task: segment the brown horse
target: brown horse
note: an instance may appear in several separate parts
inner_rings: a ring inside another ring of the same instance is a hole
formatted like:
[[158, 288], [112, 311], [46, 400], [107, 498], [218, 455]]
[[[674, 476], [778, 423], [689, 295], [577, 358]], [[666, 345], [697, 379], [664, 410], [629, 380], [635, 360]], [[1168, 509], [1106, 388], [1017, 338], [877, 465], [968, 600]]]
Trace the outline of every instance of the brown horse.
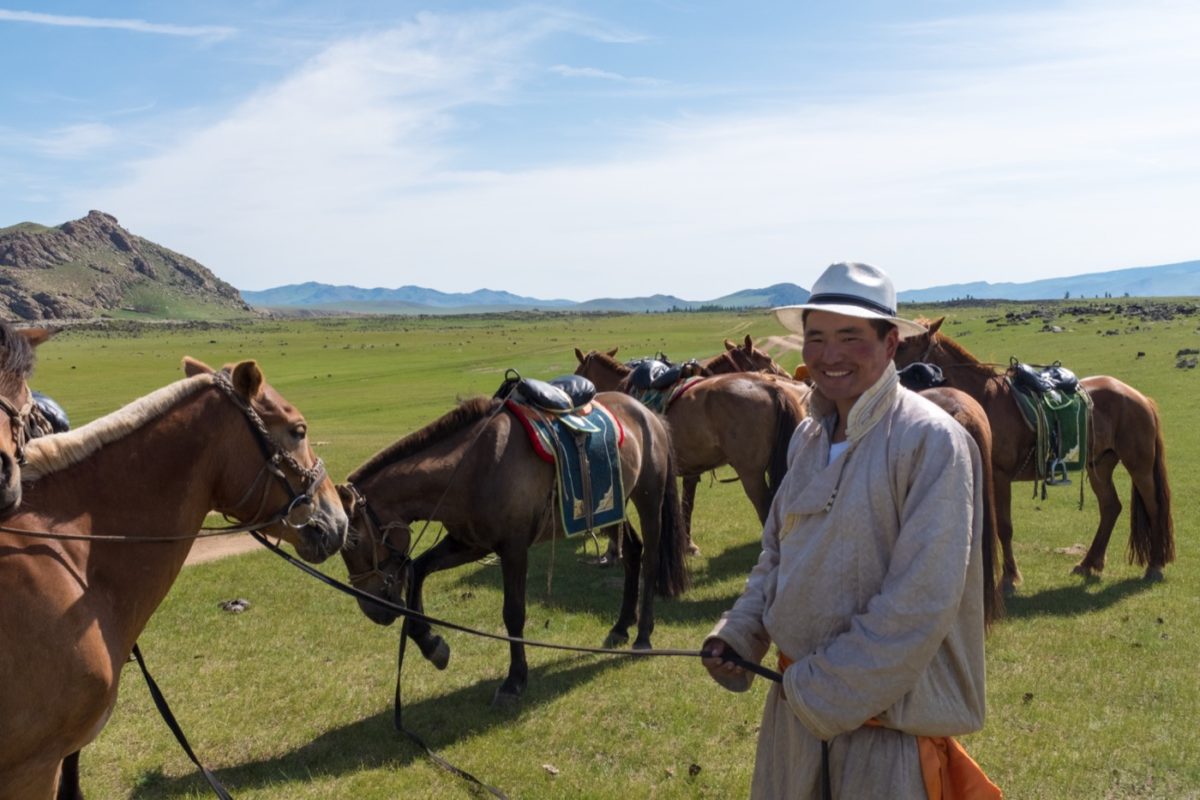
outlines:
[[985, 624], [989, 625], [1003, 614], [1003, 596], [998, 590], [996, 553], [997, 545], [997, 516], [994, 496], [992, 432], [984, 409], [973, 397], [962, 391], [949, 387], [938, 387], [924, 390], [920, 394], [943, 409], [952, 417], [972, 436], [980, 453], [983, 481], [982, 493], [983, 503], [982, 557]]
[[[521, 638], [524, 630], [528, 550], [533, 543], [558, 535], [562, 528], [554, 508], [555, 468], [538, 457], [521, 425], [498, 399], [474, 398], [371, 458], [350, 475], [346, 486], [339, 487], [351, 517], [351, 542], [342, 553], [354, 586], [397, 604], [403, 601], [406, 583], [410, 608], [423, 612], [422, 587], [428, 574], [471, 562], [491, 553], [499, 555], [504, 585], [503, 618], [508, 635]], [[625, 583], [620, 613], [604, 644], [610, 647], [628, 642], [628, 626], [638, 623], [634, 648], [649, 648], [654, 622], [653, 593], [674, 597], [685, 590], [684, 544], [667, 429], [657, 416], [626, 395], [603, 392], [596, 397], [625, 427], [620, 457], [624, 491], [638, 511], [645, 546], [629, 523], [622, 524]], [[494, 703], [515, 701], [527, 685], [528, 671], [523, 644], [511, 643], [509, 674], [496, 692]], [[425, 624], [413, 622], [409, 629], [422, 654], [441, 670], [448, 664], [449, 646]], [[411, 521], [436, 520], [445, 526], [447, 536], [410, 562]], [[391, 624], [397, 614], [379, 605], [360, 600], [361, 611], [378, 624]]]
[[[786, 451], [791, 435], [806, 413], [809, 387], [788, 377], [752, 372], [733, 372], [704, 379], [672, 402], [666, 412], [679, 473], [683, 479], [683, 512], [690, 542], [690, 522], [696, 486], [704, 473], [727, 464], [732, 466], [762, 523], [786, 468]], [[592, 380], [600, 388], [613, 385], [614, 375], [618, 388], [631, 369], [608, 354], [592, 350], [586, 355], [576, 348], [579, 365], [575, 372]], [[725, 354], [746, 351], [730, 342]], [[769, 364], [770, 357], [762, 354]]]
[[20, 463], [24, 457], [23, 448], [29, 436], [30, 417], [33, 407], [33, 398], [27, 383], [34, 365], [34, 347], [50, 337], [51, 332], [41, 328], [17, 329], [0, 320], [0, 412], [0, 475], [0, 515], [6, 514], [17, 507], [21, 499]]
[[[211, 508], [289, 541], [306, 560], [321, 561], [343, 546], [348, 522], [336, 492], [308, 445], [304, 417], [265, 381], [255, 361], [246, 361], [218, 374], [196, 360], [184, 360], [188, 376], [76, 431], [33, 440], [27, 447], [24, 503], [0, 528], [0, 627], [5, 641], [0, 650], [0, 797], [43, 800], [54, 798], [61, 762], [96, 737], [114, 708], [121, 671], [141, 631], [179, 573], [195, 535]], [[125, 541], [100, 541], [119, 534]]]
[[[1162, 431], [1154, 401], [1110, 375], [1083, 378], [1079, 383], [1091, 398], [1093, 407], [1086, 466], [1089, 482], [1099, 502], [1100, 521], [1089, 550], [1072, 572], [1089, 577], [1103, 571], [1108, 543], [1122, 507], [1112, 478], [1117, 462], [1124, 464], [1132, 479], [1130, 561], [1146, 566], [1145, 579], [1162, 580], [1164, 566], [1174, 560], [1174, 534]], [[999, 539], [1004, 551], [1002, 587], [1009, 594], [1021, 580], [1012, 550], [1011, 483], [1036, 480], [1036, 434], [1026, 426], [1004, 374], [978, 360], [955, 341], [938, 332], [944, 318], [930, 323], [925, 334], [903, 340], [895, 358], [898, 367], [923, 360], [941, 367], [948, 383], [980, 400], [992, 427], [994, 476]]]

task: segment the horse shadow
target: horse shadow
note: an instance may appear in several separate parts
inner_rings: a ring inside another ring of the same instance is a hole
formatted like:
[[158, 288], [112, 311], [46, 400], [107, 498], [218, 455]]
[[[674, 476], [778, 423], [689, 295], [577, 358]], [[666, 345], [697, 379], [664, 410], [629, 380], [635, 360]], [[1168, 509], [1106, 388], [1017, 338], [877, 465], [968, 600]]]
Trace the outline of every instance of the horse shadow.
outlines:
[[1076, 584], [1043, 590], [1029, 595], [1019, 594], [1005, 598], [1005, 615], [1011, 619], [1032, 618], [1050, 616], [1073, 617], [1109, 608], [1128, 598], [1152, 589], [1155, 584], [1142, 578], [1128, 578], [1106, 584], [1094, 591], [1089, 591], [1097, 582], [1093, 580], [1082, 580]]
[[[513, 725], [513, 720], [590, 682], [603, 673], [620, 666], [617, 659], [598, 659], [585, 656], [570, 656], [530, 669], [530, 683], [518, 706], [510, 708], [491, 708], [487, 706], [496, 685], [494, 675], [457, 690], [403, 705], [403, 726], [423, 738], [428, 747], [435, 752], [498, 728]], [[218, 779], [232, 792], [278, 785], [281, 780], [307, 781], [316, 778], [334, 778], [374, 768], [400, 769], [426, 758], [424, 752], [393, 727], [391, 708], [322, 734], [308, 743], [277, 756], [213, 770]], [[141, 774], [130, 797], [139, 800], [156, 800], [207, 793], [209, 788], [198, 773], [169, 778], [157, 770]], [[467, 770], [486, 770], [487, 764], [462, 764]], [[477, 708], [479, 713], [463, 713], [469, 708]]]
[[[596, 550], [591, 544], [576, 546], [572, 540], [564, 547], [560, 541], [553, 552], [549, 545], [541, 544], [530, 550], [528, 601], [549, 610], [617, 617], [625, 573], [620, 565], [601, 567], [587, 563]], [[659, 598], [654, 606], [658, 622], [670, 624], [713, 624], [733, 603], [741, 593], [741, 584], [726, 597], [694, 599], [698, 588], [748, 576], [762, 547], [756, 538], [726, 549], [711, 558], [689, 561], [693, 588], [679, 597], [669, 599]], [[442, 588], [480, 589], [486, 588], [501, 592], [503, 584], [498, 565], [474, 569], [465, 569]], [[552, 574], [551, 591], [547, 592], [546, 574]]]

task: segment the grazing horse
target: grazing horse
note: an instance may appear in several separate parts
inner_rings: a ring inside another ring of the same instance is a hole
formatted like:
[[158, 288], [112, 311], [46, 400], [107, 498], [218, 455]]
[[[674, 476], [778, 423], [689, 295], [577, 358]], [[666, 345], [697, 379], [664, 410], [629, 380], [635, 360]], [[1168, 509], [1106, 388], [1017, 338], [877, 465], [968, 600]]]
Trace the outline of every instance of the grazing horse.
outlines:
[[[765, 521], [772, 500], [786, 469], [787, 445], [794, 430], [806, 413], [809, 387], [788, 377], [754, 372], [733, 372], [705, 378], [671, 402], [666, 412], [679, 471], [684, 483], [683, 510], [685, 526], [691, 541], [690, 523], [695, 491], [702, 474], [727, 464], [733, 467], [761, 522]], [[586, 355], [576, 348], [579, 365], [575, 373], [589, 378], [600, 388], [614, 386], [624, 390], [623, 380], [632, 370], [608, 354], [592, 350]], [[724, 355], [744, 349], [734, 345]]]
[[0, 320], [0, 412], [0, 476], [0, 515], [10, 512], [20, 504], [22, 488], [20, 468], [25, 443], [29, 437], [30, 415], [33, 409], [33, 398], [27, 383], [34, 365], [34, 348], [52, 335], [50, 331], [40, 328], [17, 329]]
[[[1174, 560], [1174, 535], [1162, 429], [1154, 401], [1111, 376], [1092, 376], [1078, 382], [1091, 398], [1093, 407], [1086, 458], [1087, 477], [1099, 503], [1100, 522], [1090, 547], [1073, 572], [1090, 578], [1104, 570], [1107, 545], [1122, 507], [1112, 478], [1117, 462], [1124, 464], [1132, 479], [1130, 561], [1146, 567], [1145, 579], [1162, 580], [1164, 566]], [[899, 367], [921, 360], [938, 365], [948, 384], [975, 397], [985, 409], [993, 432], [993, 463], [998, 531], [1004, 557], [1002, 587], [1009, 594], [1021, 580], [1012, 550], [1011, 486], [1012, 482], [1036, 480], [1036, 434], [1026, 425], [1005, 375], [982, 363], [959, 344], [939, 332], [944, 317], [929, 324], [924, 334], [901, 341], [895, 360]]]
[[[351, 542], [342, 553], [354, 586], [397, 604], [403, 601], [406, 583], [410, 608], [423, 612], [422, 587], [428, 574], [471, 562], [491, 553], [499, 556], [504, 584], [503, 619], [508, 635], [520, 638], [524, 631], [528, 550], [533, 543], [558, 535], [562, 528], [555, 509], [556, 467], [538, 458], [522, 426], [497, 398], [476, 398], [465, 401], [440, 419], [386, 448], [354, 471], [340, 491], [351, 518]], [[624, 593], [619, 616], [604, 644], [610, 647], [628, 642], [628, 626], [638, 623], [634, 648], [649, 648], [654, 621], [653, 593], [673, 597], [685, 590], [684, 544], [670, 444], [666, 427], [658, 417], [628, 395], [601, 392], [595, 399], [613, 413], [625, 430], [619, 456], [625, 494], [637, 509], [645, 546], [629, 522], [623, 524]], [[511, 643], [509, 673], [495, 694], [494, 703], [515, 702], [527, 685], [528, 669], [523, 644]], [[442, 670], [448, 664], [449, 646], [425, 624], [412, 621], [410, 633], [424, 656]], [[438, 521], [446, 528], [446, 537], [410, 562], [411, 532], [408, 525], [415, 520]], [[377, 604], [360, 600], [362, 612], [378, 624], [392, 624], [397, 614]]]
[[96, 737], [115, 707], [120, 673], [138, 637], [180, 571], [196, 533], [211, 508], [289, 541], [303, 558], [315, 562], [327, 558], [344, 544], [348, 521], [334, 487], [308, 445], [306, 423], [298, 411], [265, 382], [257, 363], [248, 360], [220, 373], [190, 358], [184, 361], [187, 378], [153, 392], [118, 411], [74, 431], [30, 441], [24, 470], [25, 494], [21, 509], [0, 522], [0, 633], [0, 797], [43, 800], [55, 797], [61, 762]]

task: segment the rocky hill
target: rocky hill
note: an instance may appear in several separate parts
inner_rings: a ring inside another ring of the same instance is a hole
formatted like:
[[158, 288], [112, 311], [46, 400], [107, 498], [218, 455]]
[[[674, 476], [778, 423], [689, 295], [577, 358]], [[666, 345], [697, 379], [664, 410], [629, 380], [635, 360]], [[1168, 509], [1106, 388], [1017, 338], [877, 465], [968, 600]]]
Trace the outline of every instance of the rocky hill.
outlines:
[[136, 319], [223, 319], [252, 316], [255, 312], [244, 302], [237, 289], [223, 281], [198, 262], [124, 230], [112, 215], [93, 210], [85, 217], [52, 228], [28, 222], [0, 229], [0, 315], [17, 320], [39, 320], [108, 317]]

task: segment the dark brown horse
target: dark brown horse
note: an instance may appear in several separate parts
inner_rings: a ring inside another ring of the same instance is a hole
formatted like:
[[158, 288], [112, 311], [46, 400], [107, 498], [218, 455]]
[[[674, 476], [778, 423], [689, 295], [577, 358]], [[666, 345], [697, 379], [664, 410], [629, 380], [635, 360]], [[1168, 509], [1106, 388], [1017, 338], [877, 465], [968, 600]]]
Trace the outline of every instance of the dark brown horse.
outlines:
[[[61, 762], [97, 736], [114, 708], [121, 671], [141, 631], [179, 573], [195, 535], [210, 509], [262, 526], [263, 531], [289, 541], [306, 560], [321, 561], [343, 546], [348, 522], [335, 489], [309, 447], [304, 417], [264, 381], [256, 362], [246, 361], [220, 374], [189, 358], [184, 367], [189, 376], [73, 432], [36, 439], [28, 444], [22, 508], [0, 522], [0, 632], [0, 798], [47, 800], [55, 796]], [[98, 537], [117, 535], [128, 541], [102, 541]]]
[[[1163, 436], [1155, 402], [1133, 388], [1108, 375], [1083, 378], [1079, 384], [1090, 396], [1093, 406], [1086, 465], [1089, 481], [1099, 503], [1100, 521], [1089, 550], [1073, 572], [1090, 577], [1103, 571], [1108, 543], [1122, 507], [1112, 478], [1118, 461], [1124, 465], [1132, 478], [1130, 560], [1146, 567], [1145, 578], [1161, 581], [1164, 567], [1174, 559], [1174, 535]], [[1012, 551], [1011, 483], [1036, 480], [1036, 437], [1024, 421], [1004, 374], [980, 361], [939, 330], [943, 319], [930, 323], [925, 334], [902, 341], [896, 357], [898, 367], [921, 360], [941, 366], [948, 384], [975, 396], [986, 412], [993, 431], [993, 459], [998, 534], [1004, 553], [1002, 587], [1009, 593], [1021, 579]]]
[[[809, 387], [787, 377], [755, 372], [733, 372], [705, 378], [668, 405], [665, 416], [669, 424], [679, 473], [683, 480], [683, 514], [690, 541], [690, 522], [696, 486], [704, 473], [727, 464], [734, 469], [761, 522], [765, 519], [775, 492], [786, 470], [786, 451], [791, 435], [806, 413]], [[598, 387], [619, 386], [631, 369], [611, 356], [594, 350], [585, 355], [576, 348], [579, 365], [575, 372], [592, 380]], [[724, 354], [744, 349], [735, 345]], [[772, 363], [770, 357], [762, 354], [768, 363]], [[712, 363], [730, 363], [723, 360]]]
[[21, 499], [20, 463], [23, 457], [24, 444], [29, 437], [33, 399], [27, 383], [34, 365], [34, 347], [49, 338], [52, 332], [41, 328], [17, 329], [0, 320], [0, 413], [0, 456], [0, 515], [6, 514], [17, 507]]
[[[423, 611], [422, 586], [428, 574], [470, 562], [492, 553], [499, 555], [504, 585], [503, 618], [508, 635], [520, 638], [524, 631], [528, 550], [532, 544], [560, 534], [561, 524], [555, 511], [555, 468], [538, 457], [520, 423], [495, 399], [476, 397], [377, 454], [353, 472], [340, 490], [351, 517], [351, 544], [342, 552], [354, 586], [397, 604], [403, 601], [411, 562], [408, 602], [415, 611]], [[671, 449], [666, 428], [657, 416], [625, 394], [601, 393], [595, 398], [623, 424], [625, 437], [620, 453], [624, 492], [637, 510], [642, 530], [642, 542], [629, 522], [622, 524], [625, 583], [620, 613], [604, 644], [612, 647], [627, 642], [629, 625], [638, 624], [634, 648], [649, 648], [654, 622], [653, 595], [676, 596], [685, 589], [684, 545]], [[523, 645], [512, 643], [508, 675], [496, 692], [495, 702], [510, 702], [518, 698], [527, 684], [528, 670]], [[442, 670], [448, 663], [449, 647], [427, 624], [411, 623], [411, 635], [425, 657]], [[410, 562], [411, 521], [434, 520], [445, 526], [447, 536]], [[360, 600], [361, 611], [378, 624], [391, 624], [397, 614], [379, 605]]]

